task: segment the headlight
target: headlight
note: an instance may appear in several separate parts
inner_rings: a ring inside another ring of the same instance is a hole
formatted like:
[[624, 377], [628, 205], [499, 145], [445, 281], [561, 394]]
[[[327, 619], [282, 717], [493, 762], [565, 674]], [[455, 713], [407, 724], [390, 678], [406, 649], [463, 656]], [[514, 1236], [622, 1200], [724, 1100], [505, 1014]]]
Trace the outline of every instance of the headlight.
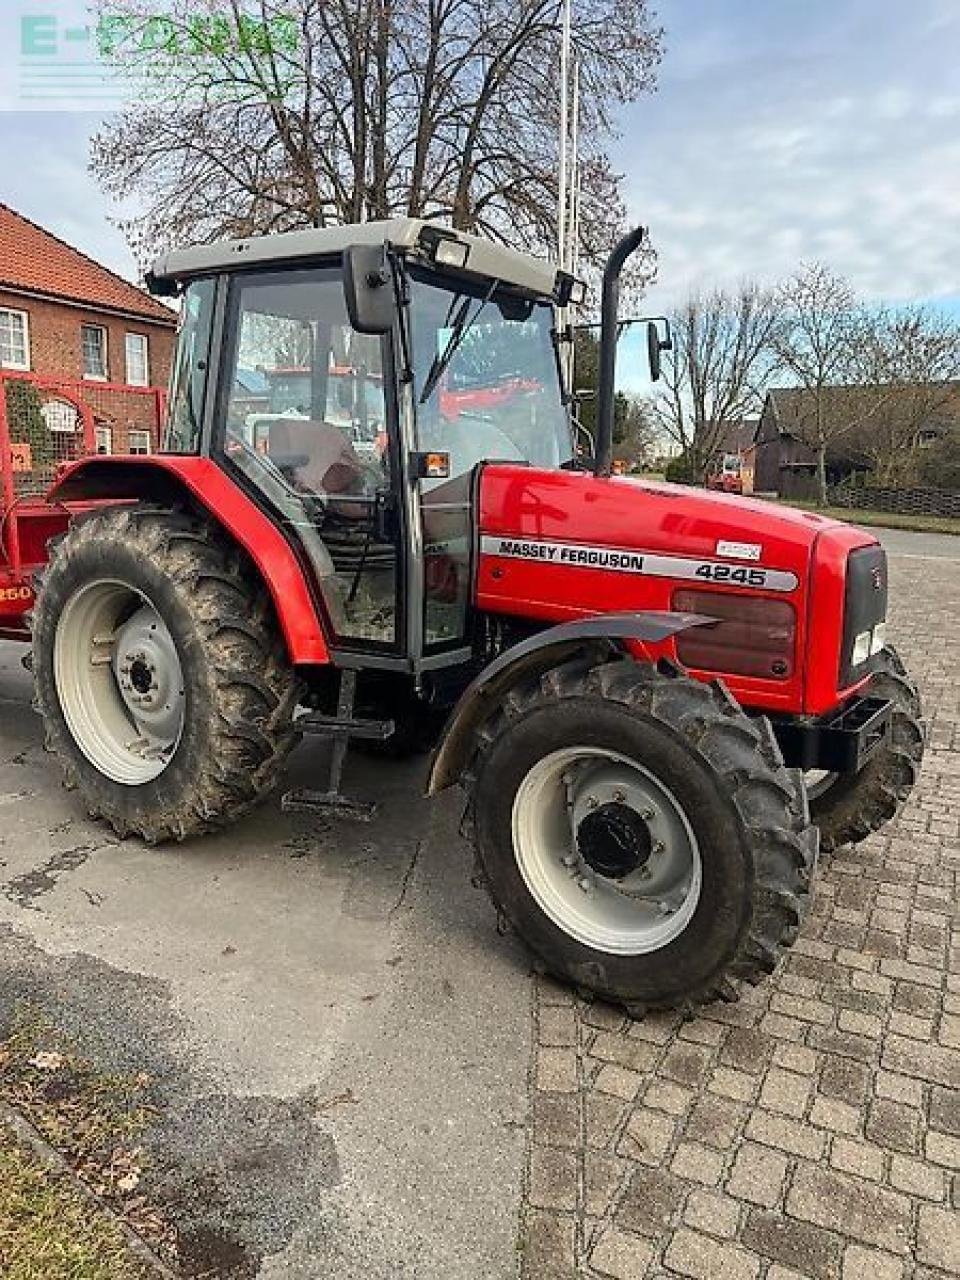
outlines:
[[842, 689], [863, 678], [864, 666], [874, 654], [878, 653], [885, 643], [884, 625], [887, 611], [887, 569], [885, 553], [880, 545], [873, 544], [853, 549], [849, 554], [847, 562], [842, 643], [838, 675], [838, 687]]

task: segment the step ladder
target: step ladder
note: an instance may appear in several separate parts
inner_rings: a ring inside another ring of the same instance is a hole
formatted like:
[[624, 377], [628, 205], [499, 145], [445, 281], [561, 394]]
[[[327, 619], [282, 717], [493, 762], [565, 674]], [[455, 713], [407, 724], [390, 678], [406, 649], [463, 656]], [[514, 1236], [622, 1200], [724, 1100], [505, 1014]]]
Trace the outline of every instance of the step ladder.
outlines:
[[356, 719], [354, 715], [356, 694], [357, 673], [353, 669], [340, 672], [340, 684], [336, 716], [330, 716], [314, 713], [297, 720], [297, 727], [302, 733], [331, 740], [332, 746], [326, 790], [299, 789], [291, 791], [282, 796], [281, 807], [284, 812], [304, 812], [369, 821], [376, 815], [377, 803], [344, 795], [341, 789], [342, 775], [350, 738], [384, 741], [394, 733], [395, 725], [393, 720]]

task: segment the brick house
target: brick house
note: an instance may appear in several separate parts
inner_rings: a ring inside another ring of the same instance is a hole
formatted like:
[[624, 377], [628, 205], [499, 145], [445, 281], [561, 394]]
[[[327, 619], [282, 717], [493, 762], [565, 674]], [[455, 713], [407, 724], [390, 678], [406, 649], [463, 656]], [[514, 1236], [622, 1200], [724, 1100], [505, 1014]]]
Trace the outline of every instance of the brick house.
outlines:
[[[152, 452], [158, 447], [159, 409], [169, 378], [177, 318], [173, 312], [130, 283], [8, 207], [0, 203], [0, 372], [21, 371], [59, 380], [92, 409], [99, 452]], [[73, 429], [72, 406], [45, 392], [44, 414], [52, 431]], [[68, 426], [58, 424], [66, 417]]]

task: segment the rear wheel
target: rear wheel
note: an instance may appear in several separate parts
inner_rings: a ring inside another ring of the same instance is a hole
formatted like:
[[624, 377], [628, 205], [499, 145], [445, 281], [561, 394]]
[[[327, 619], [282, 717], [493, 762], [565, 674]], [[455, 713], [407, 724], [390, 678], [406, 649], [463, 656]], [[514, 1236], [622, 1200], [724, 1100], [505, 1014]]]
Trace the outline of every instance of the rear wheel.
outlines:
[[857, 843], [881, 828], [896, 815], [908, 798], [918, 775], [924, 747], [924, 730], [919, 690], [909, 676], [896, 650], [889, 646], [880, 654], [879, 667], [867, 690], [870, 696], [889, 699], [893, 705], [888, 736], [858, 774], [817, 773], [806, 777], [811, 815], [820, 830], [822, 851], [829, 853], [846, 844]]
[[786, 770], [766, 722], [750, 721], [720, 685], [707, 686], [678, 673], [624, 660], [598, 665], [571, 663], [509, 693], [498, 716], [484, 728], [468, 781], [480, 870], [499, 913], [513, 925], [543, 968], [577, 986], [626, 1005], [631, 1011], [735, 997], [740, 980], [755, 982], [774, 968], [783, 949], [795, 939], [805, 908], [817, 850], [800, 778]]
[[120, 835], [137, 834], [152, 842], [201, 834], [241, 816], [269, 791], [296, 736], [292, 720], [300, 689], [282, 647], [269, 601], [237, 551], [206, 523], [184, 512], [140, 505], [103, 510], [76, 523], [62, 540], [43, 575], [33, 618], [33, 655], [38, 709], [44, 717], [48, 746], [58, 755], [69, 783], [79, 790], [90, 813], [108, 821]]

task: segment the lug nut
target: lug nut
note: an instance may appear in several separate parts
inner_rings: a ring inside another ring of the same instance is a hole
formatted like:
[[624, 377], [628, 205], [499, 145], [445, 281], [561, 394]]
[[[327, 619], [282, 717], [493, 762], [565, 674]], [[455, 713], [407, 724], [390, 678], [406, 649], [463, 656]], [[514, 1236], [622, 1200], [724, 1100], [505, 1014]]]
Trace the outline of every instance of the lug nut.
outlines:
[[592, 889], [591, 881], [586, 877], [582, 877], [578, 882], [579, 887], [583, 892], [587, 893]]
[[586, 802], [587, 808], [594, 809], [598, 807], [598, 801], [596, 797], [592, 795], [587, 797]]
[[645, 821], [649, 821], [653, 819], [655, 815], [654, 810], [650, 806], [641, 811], [640, 817]]
[[574, 854], [568, 854], [561, 858], [562, 865], [569, 868], [576, 865], [577, 860]]
[[658, 854], [663, 852], [665, 847], [663, 841], [657, 841], [652, 844], [651, 852], [654, 854]]
[[625, 802], [626, 796], [624, 791], [618, 789], [613, 792], [613, 800], [617, 803], [621, 804]]

